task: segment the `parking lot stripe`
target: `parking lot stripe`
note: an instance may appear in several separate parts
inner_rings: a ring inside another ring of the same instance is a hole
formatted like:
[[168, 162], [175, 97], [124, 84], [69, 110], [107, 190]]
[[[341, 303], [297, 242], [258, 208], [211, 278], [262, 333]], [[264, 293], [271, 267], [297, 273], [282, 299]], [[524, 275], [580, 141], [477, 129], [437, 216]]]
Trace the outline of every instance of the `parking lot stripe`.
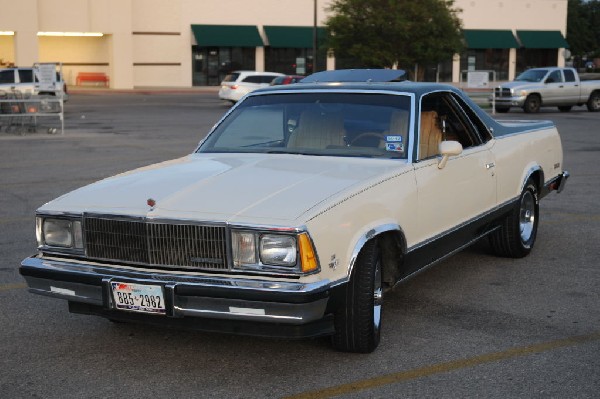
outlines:
[[563, 339], [536, 344], [529, 346], [512, 348], [504, 351], [485, 354], [469, 358], [431, 365], [419, 368], [380, 376], [318, 390], [306, 392], [286, 397], [283, 399], [324, 399], [346, 394], [351, 394], [366, 390], [438, 374], [494, 362], [511, 359], [578, 345], [600, 340], [600, 331], [585, 335], [575, 336]]
[[2, 291], [6, 291], [18, 289], [22, 289], [27, 287], [28, 286], [24, 283], [14, 283], [12, 284], [4, 284], [0, 285], [0, 292]]

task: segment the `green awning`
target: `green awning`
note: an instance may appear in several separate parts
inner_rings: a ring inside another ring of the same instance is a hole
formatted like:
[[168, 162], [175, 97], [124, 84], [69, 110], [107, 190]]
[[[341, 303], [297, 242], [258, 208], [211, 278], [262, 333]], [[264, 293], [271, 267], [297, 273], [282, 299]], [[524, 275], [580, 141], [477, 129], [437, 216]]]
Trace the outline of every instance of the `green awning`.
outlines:
[[521, 30], [517, 30], [517, 35], [524, 48], [539, 49], [548, 49], [569, 48], [569, 45], [560, 31], [541, 31]]
[[[264, 26], [265, 33], [268, 39], [269, 45], [274, 48], [313, 48], [313, 27], [309, 26]], [[326, 36], [326, 29], [322, 27], [317, 27], [317, 43], [318, 45], [322, 44]]]
[[256, 26], [250, 25], [190, 25], [199, 47], [260, 47], [265, 46], [263, 42]]
[[511, 30], [463, 30], [464, 37], [467, 43], [467, 47], [470, 49], [503, 49], [518, 48], [520, 47]]

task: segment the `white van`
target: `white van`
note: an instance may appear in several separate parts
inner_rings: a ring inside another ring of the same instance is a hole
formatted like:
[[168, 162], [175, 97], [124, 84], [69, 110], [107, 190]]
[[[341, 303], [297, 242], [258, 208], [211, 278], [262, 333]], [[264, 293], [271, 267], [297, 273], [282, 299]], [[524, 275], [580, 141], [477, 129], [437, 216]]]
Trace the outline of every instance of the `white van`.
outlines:
[[44, 95], [63, 96], [63, 100], [67, 102], [68, 96], [67, 87], [60, 72], [56, 71], [57, 77], [53, 88], [47, 88], [40, 92], [39, 81], [32, 67], [15, 67], [13, 68], [0, 69], [0, 91], [4, 91], [9, 92], [14, 91], [18, 91], [24, 95]]

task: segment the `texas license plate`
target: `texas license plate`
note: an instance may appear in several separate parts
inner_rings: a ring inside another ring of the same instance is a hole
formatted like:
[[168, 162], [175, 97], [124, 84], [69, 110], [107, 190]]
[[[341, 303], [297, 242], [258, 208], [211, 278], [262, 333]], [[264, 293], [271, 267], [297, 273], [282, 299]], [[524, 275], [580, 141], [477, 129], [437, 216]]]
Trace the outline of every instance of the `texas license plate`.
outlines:
[[157, 285], [148, 285], [131, 283], [111, 282], [112, 293], [115, 306], [117, 309], [129, 311], [159, 314], [165, 314], [166, 312], [162, 287]]

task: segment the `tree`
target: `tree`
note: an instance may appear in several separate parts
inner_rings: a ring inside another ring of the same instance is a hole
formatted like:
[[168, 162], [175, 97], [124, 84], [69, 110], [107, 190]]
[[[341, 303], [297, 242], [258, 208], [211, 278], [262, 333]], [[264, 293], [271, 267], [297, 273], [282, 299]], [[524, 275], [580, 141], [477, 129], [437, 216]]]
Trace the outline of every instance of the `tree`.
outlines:
[[568, 0], [567, 30], [567, 40], [569, 44], [571, 53], [577, 63], [585, 57], [600, 57], [600, 0], [594, 0], [586, 1], [582, 0]]
[[332, 15], [326, 22], [330, 34], [328, 44], [335, 52], [336, 56], [357, 58], [366, 67], [392, 67], [397, 66], [412, 73], [415, 65], [435, 64], [449, 59], [463, 49], [461, 26], [461, 21], [458, 14], [461, 10], [453, 8], [455, 0], [334, 0], [330, 8]]
[[568, 0], [567, 27], [567, 36], [566, 38], [569, 44], [571, 53], [576, 59], [584, 55], [594, 48], [594, 39], [592, 36], [592, 31], [590, 25], [589, 15], [586, 14], [586, 6], [584, 0]]

